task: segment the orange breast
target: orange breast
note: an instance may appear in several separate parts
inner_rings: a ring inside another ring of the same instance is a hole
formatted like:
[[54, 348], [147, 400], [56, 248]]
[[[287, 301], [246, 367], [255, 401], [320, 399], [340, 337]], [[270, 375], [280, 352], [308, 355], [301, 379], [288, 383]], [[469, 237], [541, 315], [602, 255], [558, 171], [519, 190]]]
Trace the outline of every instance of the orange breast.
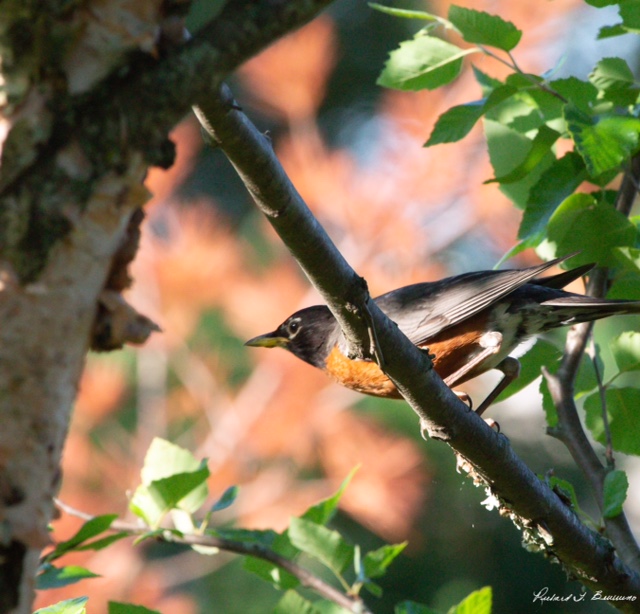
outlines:
[[[435, 356], [433, 362], [435, 370], [444, 379], [462, 367], [478, 352], [482, 350], [480, 340], [485, 330], [478, 331], [478, 323], [482, 324], [485, 318], [464, 322], [440, 333], [420, 346], [424, 349], [428, 348], [430, 353]], [[331, 377], [346, 387], [369, 395], [392, 398], [402, 398], [395, 386], [373, 361], [349, 360], [335, 346], [327, 358], [325, 370]], [[466, 381], [484, 372], [482, 363], [461, 381]]]

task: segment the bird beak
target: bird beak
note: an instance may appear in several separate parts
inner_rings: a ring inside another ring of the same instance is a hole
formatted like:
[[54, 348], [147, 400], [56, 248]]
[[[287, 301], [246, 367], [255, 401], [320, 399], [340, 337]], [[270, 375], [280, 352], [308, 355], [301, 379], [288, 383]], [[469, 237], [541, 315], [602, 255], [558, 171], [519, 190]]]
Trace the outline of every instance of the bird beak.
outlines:
[[245, 346], [258, 347], [265, 347], [269, 348], [278, 347], [286, 347], [290, 340], [277, 334], [277, 331], [261, 335], [260, 335], [249, 340], [244, 344]]

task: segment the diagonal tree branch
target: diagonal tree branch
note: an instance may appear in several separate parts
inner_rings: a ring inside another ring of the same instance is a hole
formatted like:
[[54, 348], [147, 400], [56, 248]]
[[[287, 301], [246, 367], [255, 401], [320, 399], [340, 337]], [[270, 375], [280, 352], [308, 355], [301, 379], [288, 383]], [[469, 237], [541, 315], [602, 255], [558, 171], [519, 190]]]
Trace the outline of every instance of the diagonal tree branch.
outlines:
[[[640, 577], [622, 562], [607, 541], [583, 525], [572, 510], [518, 458], [503, 435], [497, 434], [455, 397], [430, 367], [428, 360], [369, 299], [359, 278], [341, 256], [286, 177], [267, 140], [241, 112], [228, 89], [224, 87], [197, 101], [196, 114], [211, 137], [223, 150], [239, 173], [259, 207], [326, 300], [360, 355], [366, 355], [369, 340], [361, 314], [368, 313], [375, 328], [386, 372], [418, 415], [424, 430], [433, 438], [443, 440], [472, 465], [472, 476], [498, 497], [501, 512], [507, 514], [523, 530], [526, 540], [562, 563], [587, 586], [609, 595], [621, 595], [636, 600], [640, 597]], [[636, 611], [631, 601], [616, 604], [622, 611]], [[348, 297], [351, 307], [346, 309], [344, 297]]]

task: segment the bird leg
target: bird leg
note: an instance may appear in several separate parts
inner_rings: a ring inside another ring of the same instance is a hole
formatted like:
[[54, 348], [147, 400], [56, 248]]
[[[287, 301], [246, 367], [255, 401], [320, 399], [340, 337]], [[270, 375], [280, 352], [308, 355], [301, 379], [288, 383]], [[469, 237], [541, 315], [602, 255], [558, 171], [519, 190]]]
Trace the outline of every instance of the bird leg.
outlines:
[[499, 370], [503, 373], [503, 377], [492, 391], [484, 400], [477, 409], [476, 412], [479, 416], [488, 408], [502, 391], [513, 381], [520, 375], [520, 362], [515, 358], [507, 355], [495, 368]]
[[[482, 350], [462, 367], [444, 379], [446, 385], [452, 388], [465, 380], [468, 375], [479, 365], [487, 359], [500, 351], [503, 338], [501, 333], [497, 332], [492, 332], [484, 335], [481, 340], [482, 345], [484, 346]], [[495, 399], [512, 381], [518, 377], [520, 370], [520, 364], [518, 360], [512, 357], [506, 356], [495, 368], [501, 371], [504, 375], [502, 379], [476, 410], [476, 414], [480, 415], [488, 408]], [[464, 397], [469, 398], [465, 393], [455, 393], [464, 400]]]

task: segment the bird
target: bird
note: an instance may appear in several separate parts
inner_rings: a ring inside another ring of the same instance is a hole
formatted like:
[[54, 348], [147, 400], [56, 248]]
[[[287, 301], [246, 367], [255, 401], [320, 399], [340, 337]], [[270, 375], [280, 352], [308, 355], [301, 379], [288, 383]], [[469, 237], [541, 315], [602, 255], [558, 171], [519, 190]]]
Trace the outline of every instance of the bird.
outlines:
[[[567, 292], [562, 288], [588, 273], [595, 265], [587, 264], [553, 275], [538, 277], [545, 271], [575, 255], [571, 254], [542, 264], [522, 269], [488, 270], [460, 274], [436, 281], [413, 284], [396, 289], [373, 299], [378, 306], [418, 348], [429, 352], [435, 371], [451, 389], [492, 369], [502, 371], [502, 379], [475, 411], [481, 415], [505, 388], [519, 376], [520, 363], [512, 354], [516, 349], [542, 333], [558, 327], [596, 320], [614, 315], [640, 313], [640, 301], [608, 300]], [[273, 331], [250, 339], [245, 345], [253, 347], [284, 348], [303, 361], [322, 370], [341, 385], [364, 394], [388, 398], [402, 398], [401, 394], [374, 360], [347, 358], [347, 344], [338, 322], [326, 305], [315, 305], [295, 312]], [[456, 392], [459, 397], [471, 404], [470, 396], [463, 392]]]

